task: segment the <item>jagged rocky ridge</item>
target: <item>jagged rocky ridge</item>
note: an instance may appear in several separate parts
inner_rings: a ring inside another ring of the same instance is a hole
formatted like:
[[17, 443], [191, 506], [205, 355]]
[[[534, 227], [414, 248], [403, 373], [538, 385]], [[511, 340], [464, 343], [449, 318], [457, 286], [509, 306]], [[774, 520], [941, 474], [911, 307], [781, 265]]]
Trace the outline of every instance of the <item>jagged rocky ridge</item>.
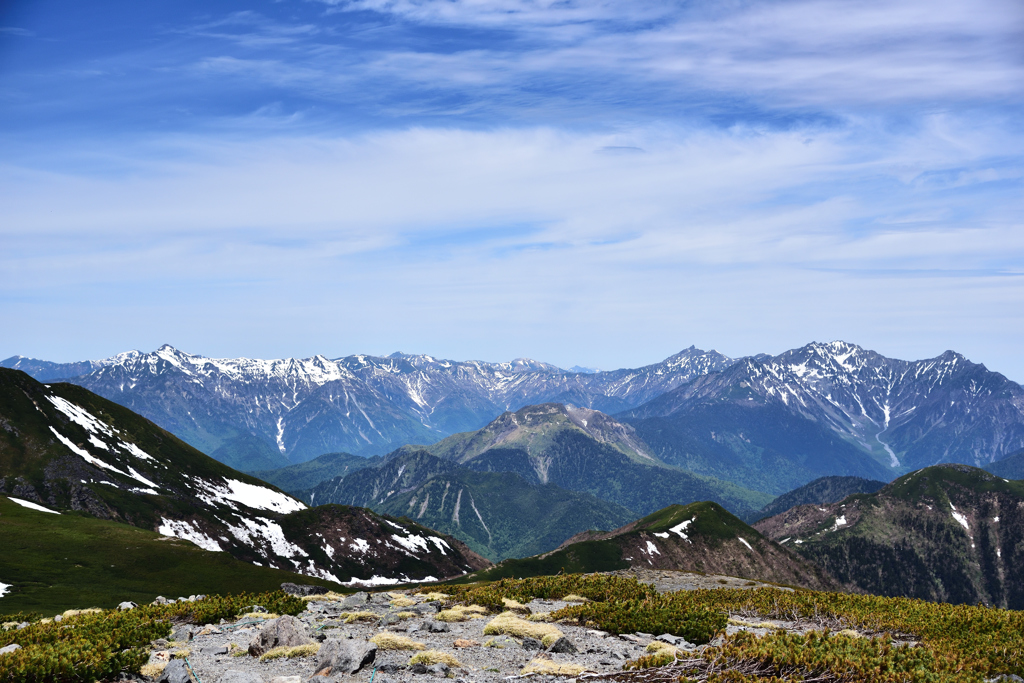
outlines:
[[506, 410], [548, 401], [571, 403], [610, 412], [637, 406], [697, 375], [724, 368], [734, 361], [718, 353], [691, 348], [652, 366], [598, 373], [576, 373], [524, 358], [507, 363], [457, 362], [420, 355], [393, 354], [385, 358], [361, 355], [331, 360], [321, 355], [302, 360], [213, 359], [185, 353], [166, 345], [151, 353], [130, 352], [93, 364], [86, 375], [82, 363], [62, 365], [15, 356], [0, 363], [49, 377], [64, 377], [148, 417], [192, 445], [242, 470], [270, 469], [313, 458], [325, 452], [345, 451], [362, 455], [384, 453], [407, 443], [431, 443], [452, 433], [478, 429]]
[[783, 493], [820, 476], [841, 475], [887, 480], [911, 470], [943, 462], [966, 462], [981, 466], [1024, 448], [1024, 388], [1005, 377], [950, 351], [934, 359], [913, 362], [891, 359], [843, 341], [811, 345], [772, 357], [742, 359], [721, 372], [702, 375], [644, 405], [617, 416], [635, 426], [638, 436], [665, 462], [774, 493]]
[[0, 493], [60, 510], [74, 510], [189, 540], [205, 550], [226, 552], [245, 561], [315, 576], [341, 583], [356, 580], [383, 583], [458, 575], [490, 564], [456, 540], [407, 521], [391, 519], [363, 509], [328, 505], [311, 509], [297, 499], [257, 479], [228, 468], [123, 407], [72, 384], [42, 385], [20, 371], [0, 369]]
[[302, 360], [208, 359], [165, 346], [152, 353], [129, 352], [103, 361], [65, 366], [16, 357], [0, 362], [50, 376], [93, 368], [73, 381], [137, 411], [219, 460], [246, 471], [271, 469], [339, 450], [362, 455], [385, 453], [407, 443], [430, 444], [455, 433], [479, 429], [504, 412], [546, 402], [580, 406], [610, 414], [635, 427], [638, 449], [677, 467], [778, 495], [821, 476], [840, 475], [886, 480], [917, 468], [941, 462], [967, 462], [981, 467], [1024, 448], [1024, 388], [951, 351], [921, 362], [891, 359], [845, 342], [815, 343], [778, 355], [734, 359], [692, 347], [660, 363], [641, 368], [578, 374], [526, 359], [506, 363], [458, 362], [398, 353], [385, 358], [361, 355], [333, 360], [320, 356]]
[[873, 494], [855, 494], [838, 503], [800, 506], [757, 523], [755, 527], [764, 535], [792, 549], [839, 580], [878, 595], [911, 597], [962, 604], [984, 604], [1011, 609], [1024, 609], [1024, 482], [1008, 481], [971, 466], [950, 464], [930, 467], [905, 475]]

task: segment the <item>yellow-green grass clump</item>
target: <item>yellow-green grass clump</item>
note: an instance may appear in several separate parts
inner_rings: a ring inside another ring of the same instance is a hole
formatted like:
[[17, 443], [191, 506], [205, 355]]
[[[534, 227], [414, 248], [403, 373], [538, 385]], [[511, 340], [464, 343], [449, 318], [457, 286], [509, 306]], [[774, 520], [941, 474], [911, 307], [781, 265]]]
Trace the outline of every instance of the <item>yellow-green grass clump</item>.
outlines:
[[317, 654], [320, 648], [320, 643], [313, 643], [309, 644], [288, 647], [288, 646], [273, 648], [259, 657], [260, 661], [265, 661], [283, 658], [293, 659], [294, 658], [311, 656]]
[[394, 616], [400, 619], [405, 620], [413, 618], [419, 616], [417, 613], [413, 612], [406, 611], [402, 611], [395, 614]]
[[436, 650], [425, 650], [414, 655], [409, 661], [409, 666], [417, 664], [423, 664], [428, 666], [439, 663], [443, 663], [452, 668], [465, 668], [463, 664], [452, 654]]
[[569, 603], [582, 603], [591, 601], [587, 598], [576, 594], [570, 594], [563, 597], [562, 600]]
[[381, 650], [426, 650], [425, 644], [415, 641], [408, 637], [385, 631], [377, 634], [369, 640], [376, 644]]
[[306, 602], [313, 601], [329, 601], [334, 602], [344, 600], [347, 596], [344, 594], [337, 593], [333, 591], [328, 591], [327, 593], [323, 594], [300, 596], [299, 599]]
[[371, 611], [357, 611], [355, 612], [343, 612], [338, 616], [344, 619], [344, 623], [348, 624], [360, 621], [377, 621], [381, 616]]
[[442, 601], [447, 600], [450, 596], [445, 593], [434, 591], [427, 591], [419, 593], [426, 601]]
[[270, 620], [280, 618], [279, 614], [267, 612], [249, 612], [238, 615], [238, 619], [255, 619]]
[[504, 608], [510, 611], [526, 614], [530, 614], [530, 609], [525, 605], [514, 599], [506, 598], [502, 598], [502, 601]]
[[171, 654], [172, 659], [184, 659], [191, 655], [191, 650], [187, 648], [183, 648], [176, 651]]
[[528, 637], [540, 640], [546, 648], [565, 635], [559, 629], [547, 623], [526, 621], [510, 612], [503, 612], [486, 624], [483, 630], [484, 635], [508, 635], [522, 638]]
[[401, 595], [391, 600], [390, 603], [393, 607], [399, 608], [406, 607], [410, 607], [417, 604], [416, 600], [403, 595]]
[[471, 619], [482, 619], [487, 615], [488, 609], [479, 605], [458, 605], [441, 611], [436, 615], [435, 619], [439, 621], [452, 622], [458, 622], [467, 621]]
[[569, 676], [573, 677], [578, 676], [588, 670], [584, 666], [575, 664], [561, 663], [546, 659], [535, 659], [530, 662], [520, 671], [520, 675], [526, 675], [533, 674], [559, 676]]
[[167, 662], [156, 662], [152, 663], [147, 663], [140, 668], [140, 673], [144, 676], [155, 679], [160, 676], [160, 675], [167, 666]]

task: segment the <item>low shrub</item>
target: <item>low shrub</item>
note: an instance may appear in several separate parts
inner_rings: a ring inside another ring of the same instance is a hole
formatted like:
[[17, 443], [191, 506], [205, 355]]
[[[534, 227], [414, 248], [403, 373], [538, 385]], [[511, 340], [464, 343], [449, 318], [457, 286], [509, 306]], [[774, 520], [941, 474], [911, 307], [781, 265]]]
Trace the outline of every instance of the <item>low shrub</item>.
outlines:
[[675, 603], [670, 596], [659, 596], [643, 600], [630, 600], [611, 602], [593, 602], [570, 606], [552, 613], [552, 617], [558, 620], [574, 620], [584, 624], [592, 621], [600, 629], [616, 634], [639, 632], [676, 635], [696, 644], [707, 643], [726, 627], [728, 617], [725, 612], [698, 606], [682, 606]]

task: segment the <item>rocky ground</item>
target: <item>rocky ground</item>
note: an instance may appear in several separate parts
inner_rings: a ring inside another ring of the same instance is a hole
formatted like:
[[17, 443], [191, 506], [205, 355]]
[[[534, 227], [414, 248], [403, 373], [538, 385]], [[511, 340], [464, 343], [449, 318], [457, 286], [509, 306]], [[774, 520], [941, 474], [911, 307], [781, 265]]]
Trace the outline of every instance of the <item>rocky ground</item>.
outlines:
[[[170, 641], [155, 641], [147, 672], [156, 680], [174, 683], [324, 683], [331, 681], [350, 683], [425, 683], [438, 678], [452, 678], [458, 683], [501, 683], [522, 678], [551, 682], [621, 671], [625, 662], [645, 654], [645, 648], [657, 638], [685, 649], [699, 649], [675, 637], [658, 634], [625, 634], [618, 636], [572, 625], [550, 624], [565, 636], [548, 647], [533, 638], [485, 635], [484, 628], [495, 616], [466, 614], [466, 621], [443, 621], [440, 602], [400, 590], [344, 596], [310, 596], [307, 609], [296, 618], [251, 614], [232, 623], [178, 627]], [[766, 584], [731, 577], [699, 575], [681, 572], [631, 569], [618, 572], [655, 585], [661, 591], [690, 590], [698, 588], [756, 588]], [[533, 616], [558, 610], [569, 603], [551, 600], [534, 600], [526, 606]], [[450, 663], [410, 665], [410, 659], [422, 650], [452, 657]], [[732, 619], [727, 632], [742, 630], [767, 633], [767, 623]], [[407, 638], [423, 650], [389, 649], [381, 638]], [[275, 647], [303, 646], [290, 657], [260, 657]], [[774, 622], [772, 626], [801, 632], [818, 625]], [[531, 666], [555, 672], [528, 673]], [[352, 613], [365, 613], [356, 621]], [[376, 637], [380, 647], [370, 641]]]

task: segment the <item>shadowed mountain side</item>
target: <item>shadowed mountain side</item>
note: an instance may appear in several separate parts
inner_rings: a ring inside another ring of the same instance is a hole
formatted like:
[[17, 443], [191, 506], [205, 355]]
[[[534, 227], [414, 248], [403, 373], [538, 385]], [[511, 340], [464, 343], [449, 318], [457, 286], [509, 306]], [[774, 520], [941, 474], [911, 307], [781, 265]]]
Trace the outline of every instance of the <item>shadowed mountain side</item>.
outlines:
[[797, 506], [812, 504], [826, 504], [840, 502], [850, 495], [858, 493], [875, 493], [886, 485], [884, 482], [854, 477], [831, 476], [820, 478], [778, 497], [767, 506], [753, 516], [758, 520], [779, 514]]
[[889, 480], [892, 472], [856, 446], [821, 424], [791, 411], [781, 402], [762, 405], [745, 401], [723, 400], [712, 404], [700, 404], [669, 416], [629, 420], [639, 436], [650, 448], [652, 453], [667, 463], [700, 474], [735, 482], [739, 485], [774, 494], [781, 494], [822, 476], [835, 475]]
[[615, 528], [634, 516], [629, 510], [587, 494], [568, 491], [552, 484], [540, 485], [528, 482], [516, 474], [471, 471], [420, 451], [401, 455], [376, 468], [366, 468], [315, 487], [309, 494], [309, 499], [321, 503], [329, 500], [362, 505], [386, 514], [405, 516], [419, 523], [464, 541], [471, 549], [492, 560], [535, 554], [554, 548], [568, 536], [588, 528]]
[[491, 580], [507, 577], [523, 577], [549, 574], [606, 571], [635, 567], [722, 574], [755, 580], [818, 589], [839, 589], [839, 584], [810, 563], [768, 539], [717, 504], [710, 502], [700, 502], [687, 505], [673, 505], [610, 532], [584, 532], [566, 541], [555, 551], [526, 559], [505, 561], [491, 569], [473, 575], [466, 580]]
[[309, 461], [275, 469], [249, 472], [254, 476], [294, 495], [300, 492], [306, 492], [322, 482], [349, 474], [357, 470], [382, 464], [384, 459], [378, 456], [368, 458], [347, 453], [328, 453]]
[[985, 470], [1002, 478], [1014, 480], [1020, 480], [1024, 479], [1024, 449], [1009, 455], [1005, 458], [984, 466]]
[[836, 504], [800, 506], [756, 523], [755, 528], [804, 556], [838, 579], [880, 596], [901, 596], [962, 604], [983, 603], [1011, 609], [1024, 609], [1024, 482], [1008, 482], [985, 471], [965, 465], [940, 465], [903, 476], [873, 494], [855, 494]]

